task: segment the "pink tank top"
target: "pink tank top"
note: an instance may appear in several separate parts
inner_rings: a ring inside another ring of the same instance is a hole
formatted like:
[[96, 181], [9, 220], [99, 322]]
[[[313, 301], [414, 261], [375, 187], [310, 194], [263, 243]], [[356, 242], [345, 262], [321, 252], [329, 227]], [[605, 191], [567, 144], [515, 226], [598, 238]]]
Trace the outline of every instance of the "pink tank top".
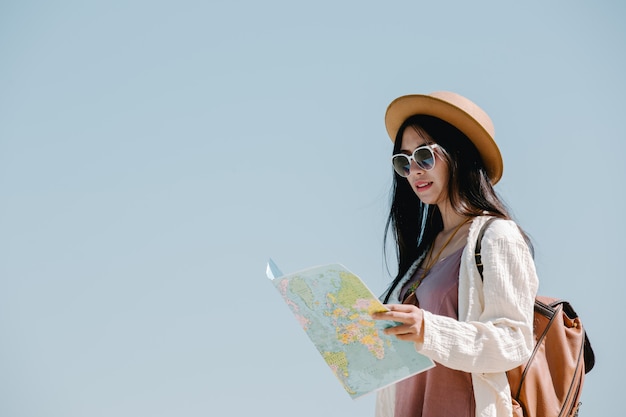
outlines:
[[[447, 368], [437, 363], [434, 368], [400, 382], [396, 384], [396, 400], [395, 417], [475, 417], [475, 403], [471, 378], [471, 374]], [[458, 282], [461, 258], [463, 247], [454, 253], [435, 264], [415, 292], [420, 308], [436, 314], [458, 319]], [[418, 269], [403, 288], [400, 295], [403, 300], [409, 288], [423, 272], [422, 267]]]

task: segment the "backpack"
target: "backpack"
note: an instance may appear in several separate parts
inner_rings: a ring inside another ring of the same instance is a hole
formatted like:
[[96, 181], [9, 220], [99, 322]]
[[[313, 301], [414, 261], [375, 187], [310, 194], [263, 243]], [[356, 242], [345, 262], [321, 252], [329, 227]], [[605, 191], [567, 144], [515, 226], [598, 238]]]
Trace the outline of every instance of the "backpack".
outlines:
[[[534, 326], [535, 347], [527, 363], [507, 372], [507, 377], [511, 390], [514, 417], [574, 417], [578, 415], [583, 384], [585, 376], [595, 365], [595, 356], [581, 321], [569, 302], [544, 296], [537, 296], [534, 305]], [[475, 254], [476, 265], [483, 280], [483, 267], [480, 254], [482, 238], [487, 228], [496, 218], [491, 218], [482, 227], [478, 236]]]

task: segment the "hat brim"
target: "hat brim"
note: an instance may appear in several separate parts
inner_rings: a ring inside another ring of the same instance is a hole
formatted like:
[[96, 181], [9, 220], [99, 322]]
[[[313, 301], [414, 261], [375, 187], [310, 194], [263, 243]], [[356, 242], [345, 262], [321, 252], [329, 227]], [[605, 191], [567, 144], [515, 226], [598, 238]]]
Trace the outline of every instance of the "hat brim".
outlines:
[[503, 171], [503, 165], [501, 153], [494, 139], [494, 132], [493, 125], [487, 114], [470, 100], [453, 93], [442, 92], [429, 95], [408, 95], [397, 98], [388, 106], [385, 117], [385, 123], [388, 134], [393, 142], [395, 142], [398, 131], [406, 119], [414, 115], [427, 115], [436, 117], [450, 123], [466, 135], [479, 151], [491, 182], [495, 185], [501, 178]]

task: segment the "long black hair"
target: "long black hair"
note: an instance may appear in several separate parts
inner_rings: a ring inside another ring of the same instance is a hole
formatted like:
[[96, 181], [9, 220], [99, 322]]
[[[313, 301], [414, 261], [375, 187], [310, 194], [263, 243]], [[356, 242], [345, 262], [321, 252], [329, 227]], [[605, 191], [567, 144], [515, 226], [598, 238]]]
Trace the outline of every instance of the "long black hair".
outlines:
[[[505, 205], [498, 196], [493, 187], [483, 162], [477, 149], [465, 134], [450, 124], [436, 117], [424, 115], [416, 115], [407, 119], [398, 130], [394, 144], [393, 154], [399, 153], [402, 145], [402, 135], [407, 128], [412, 128], [424, 134], [431, 141], [440, 145], [440, 155], [445, 161], [448, 168], [448, 183], [447, 194], [453, 210], [461, 216], [474, 217], [485, 214], [505, 219], [511, 218]], [[384, 236], [385, 248], [390, 229], [395, 240], [398, 265], [398, 273], [386, 295], [385, 302], [387, 302], [392, 291], [416, 259], [430, 247], [437, 235], [443, 228], [442, 217], [437, 205], [428, 205], [421, 202], [406, 179], [394, 172], [390, 212], [386, 223]]]

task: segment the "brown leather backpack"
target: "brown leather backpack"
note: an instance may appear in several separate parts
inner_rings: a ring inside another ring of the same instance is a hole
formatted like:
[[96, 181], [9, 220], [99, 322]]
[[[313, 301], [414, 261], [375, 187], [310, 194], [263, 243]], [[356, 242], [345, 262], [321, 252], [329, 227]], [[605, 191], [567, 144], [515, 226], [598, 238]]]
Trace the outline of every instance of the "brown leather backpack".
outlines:
[[[534, 308], [534, 327], [535, 347], [527, 363], [507, 372], [513, 403], [513, 417], [573, 417], [578, 415], [584, 377], [595, 365], [595, 356], [580, 318], [568, 302], [544, 296], [536, 296]], [[482, 238], [488, 226], [496, 218], [491, 218], [484, 224], [479, 233], [475, 253], [476, 263], [482, 279], [483, 269], [480, 252]]]

